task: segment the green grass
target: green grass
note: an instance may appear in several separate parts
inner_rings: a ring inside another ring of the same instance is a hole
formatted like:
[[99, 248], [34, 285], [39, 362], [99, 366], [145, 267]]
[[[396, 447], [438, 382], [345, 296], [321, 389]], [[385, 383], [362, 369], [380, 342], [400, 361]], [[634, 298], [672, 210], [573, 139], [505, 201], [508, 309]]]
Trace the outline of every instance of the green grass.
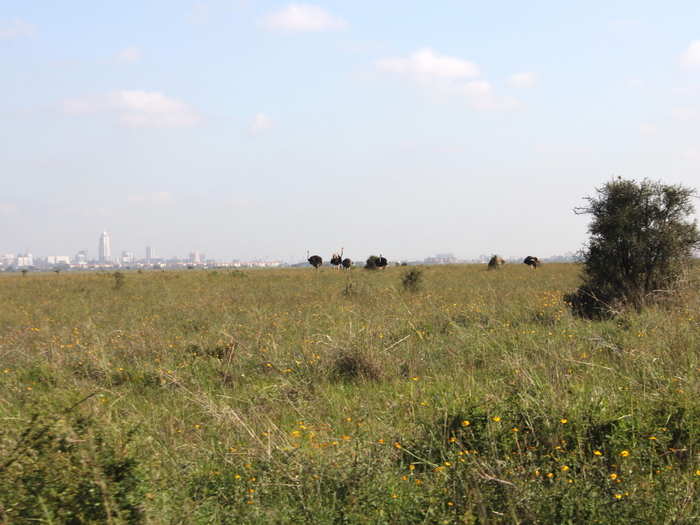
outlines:
[[425, 267], [418, 291], [407, 291], [402, 284], [405, 267], [376, 271], [293, 270], [125, 273], [121, 286], [111, 274], [0, 275], [0, 523], [613, 523], [697, 523], [700, 515], [700, 294], [695, 288], [666, 310], [650, 309], [610, 321], [590, 322], [572, 317], [561, 297], [579, 284], [577, 266], [551, 264], [534, 271], [518, 264], [490, 273], [482, 266]]

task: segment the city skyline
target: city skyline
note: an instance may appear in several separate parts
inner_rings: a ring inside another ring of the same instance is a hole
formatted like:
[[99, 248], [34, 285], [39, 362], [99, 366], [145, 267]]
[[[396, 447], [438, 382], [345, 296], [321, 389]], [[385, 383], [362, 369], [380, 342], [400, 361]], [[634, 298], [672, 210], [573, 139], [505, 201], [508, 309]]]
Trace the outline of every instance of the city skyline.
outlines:
[[[16, 251], [0, 250], [0, 254], [6, 258], [10, 256], [47, 260], [49, 264], [64, 263], [79, 264], [132, 264], [136, 262], [147, 264], [156, 263], [164, 261], [185, 261], [195, 264], [203, 264], [207, 262], [241, 262], [241, 257], [217, 258], [207, 258], [206, 253], [199, 250], [188, 250], [186, 257], [182, 254], [173, 254], [163, 257], [157, 257], [151, 244], [144, 246], [142, 258], [139, 251], [121, 250], [121, 256], [112, 255], [111, 246], [112, 237], [106, 229], [99, 235], [98, 246], [95, 257], [90, 257], [90, 250], [84, 249], [72, 253], [48, 254], [41, 251], [30, 250]], [[502, 255], [510, 259], [518, 259], [520, 254], [508, 254], [504, 252], [483, 253], [473, 257], [456, 257], [452, 251], [432, 254], [426, 254], [422, 257], [410, 259], [415, 261], [422, 260], [429, 264], [436, 263], [461, 262], [482, 260], [496, 254]], [[252, 257], [248, 262], [280, 262], [286, 264], [295, 264], [305, 261], [306, 257], [286, 260], [261, 257]], [[553, 258], [570, 258], [574, 253], [545, 254], [542, 259]], [[330, 260], [330, 253], [320, 252], [313, 252], [320, 254], [326, 263]], [[369, 256], [381, 252], [375, 251], [362, 256], [354, 262], [362, 260]], [[410, 258], [398, 257], [392, 257], [392, 261], [404, 261]], [[32, 266], [31, 262], [23, 266]]]

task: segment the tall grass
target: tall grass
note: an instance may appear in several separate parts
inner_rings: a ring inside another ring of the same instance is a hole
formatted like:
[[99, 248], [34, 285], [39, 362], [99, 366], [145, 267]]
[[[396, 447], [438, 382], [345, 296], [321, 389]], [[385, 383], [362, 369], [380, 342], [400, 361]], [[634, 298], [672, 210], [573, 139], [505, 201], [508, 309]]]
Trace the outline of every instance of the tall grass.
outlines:
[[403, 269], [390, 268], [382, 272], [310, 270], [127, 273], [117, 290], [113, 274], [6, 275], [0, 276], [0, 418], [0, 521], [10, 523], [193, 523], [585, 523], [697, 523], [700, 474], [700, 293], [690, 291], [670, 310], [651, 309], [601, 323], [572, 318], [561, 297], [579, 284], [577, 266], [550, 264], [534, 272], [521, 265], [487, 273], [485, 266], [432, 267], [415, 293], [402, 292]]

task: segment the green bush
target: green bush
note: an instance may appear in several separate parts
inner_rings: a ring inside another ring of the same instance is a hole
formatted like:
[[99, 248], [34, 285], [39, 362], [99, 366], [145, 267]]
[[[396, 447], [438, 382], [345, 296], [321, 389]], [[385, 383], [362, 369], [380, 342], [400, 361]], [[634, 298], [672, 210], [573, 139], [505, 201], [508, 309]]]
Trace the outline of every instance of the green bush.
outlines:
[[60, 419], [35, 416], [23, 431], [13, 439], [4, 438], [0, 443], [0, 516], [4, 523], [51, 523], [80, 524], [95, 523], [136, 524], [144, 522], [139, 503], [143, 496], [141, 479], [136, 461], [127, 451], [125, 445], [117, 446], [98, 430], [92, 419], [75, 416]]
[[404, 290], [411, 292], [415, 292], [419, 291], [422, 286], [423, 280], [423, 270], [418, 268], [414, 268], [405, 272], [402, 277], [402, 285]]
[[378, 269], [378, 267], [379, 257], [375, 255], [370, 255], [366, 261], [364, 268], [368, 270], [374, 270]]
[[123, 273], [119, 271], [118, 271], [113, 274], [113, 275], [115, 283], [114, 285], [115, 289], [119, 290], [120, 289], [124, 286], [125, 281], [125, 277]]
[[679, 185], [666, 185], [660, 182], [626, 180], [618, 178], [597, 189], [597, 196], [587, 198], [588, 205], [574, 210], [580, 214], [590, 214], [593, 218], [589, 226], [590, 239], [582, 254], [584, 266], [584, 283], [576, 292], [566, 297], [574, 313], [589, 318], [607, 318], [627, 307], [640, 311], [648, 304], [655, 303], [678, 289], [694, 249], [700, 246], [700, 234], [695, 221], [688, 220], [694, 211], [692, 200], [696, 195], [695, 190]]

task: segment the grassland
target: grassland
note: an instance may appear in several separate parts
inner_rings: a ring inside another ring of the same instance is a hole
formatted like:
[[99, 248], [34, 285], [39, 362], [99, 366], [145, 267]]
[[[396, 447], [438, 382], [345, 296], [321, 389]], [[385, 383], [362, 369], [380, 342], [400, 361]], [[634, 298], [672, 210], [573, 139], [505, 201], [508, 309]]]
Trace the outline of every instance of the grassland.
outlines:
[[572, 318], [561, 297], [579, 284], [577, 266], [552, 264], [534, 272], [520, 264], [489, 273], [483, 266], [427, 267], [422, 290], [407, 293], [400, 284], [404, 269], [338, 272], [332, 270], [200, 271], [127, 273], [120, 286], [111, 274], [0, 275], [0, 523], [48, 523], [320, 523], [700, 523], [700, 297], [697, 288], [681, 296], [669, 310], [651, 309], [599, 323]]

